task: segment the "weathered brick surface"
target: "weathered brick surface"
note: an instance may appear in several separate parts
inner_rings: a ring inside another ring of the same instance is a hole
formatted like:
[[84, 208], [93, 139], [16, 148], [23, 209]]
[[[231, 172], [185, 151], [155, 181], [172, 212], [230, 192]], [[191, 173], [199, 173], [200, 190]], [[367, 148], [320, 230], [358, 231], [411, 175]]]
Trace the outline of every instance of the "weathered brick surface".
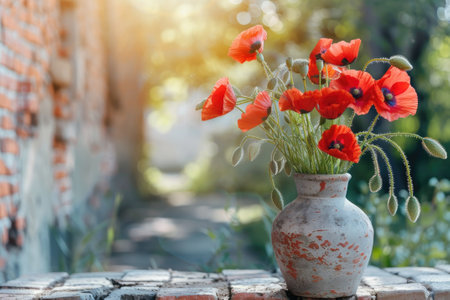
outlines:
[[[54, 273], [35, 275], [29, 275], [7, 282], [0, 287], [0, 299], [105, 299], [109, 300], [130, 299], [148, 300], [146, 299], [176, 300], [242, 299], [255, 300], [263, 299], [302, 300], [312, 300], [308, 298], [296, 297], [288, 292], [284, 281], [278, 274], [262, 270], [225, 270], [221, 273], [184, 272], [168, 270], [133, 270], [124, 272], [74, 273], [70, 277], [63, 273]], [[390, 282], [380, 279], [374, 281], [370, 287], [362, 282], [355, 295], [338, 299], [341, 300], [450, 300], [450, 282], [445, 280], [450, 274], [434, 268], [423, 269], [424, 274], [418, 275], [421, 268], [391, 268], [384, 270], [370, 266], [364, 276], [366, 278], [380, 278], [384, 276], [407, 278], [391, 274], [402, 274], [408, 277], [408, 281], [398, 283]]]
[[[0, 176], [0, 232], [2, 236], [0, 250], [0, 271], [7, 278], [0, 277], [0, 281], [31, 272], [47, 272], [51, 268], [49, 227], [55, 225], [64, 233], [69, 216], [84, 221], [87, 228], [97, 224], [96, 213], [89, 206], [91, 197], [104, 192], [104, 187], [114, 168], [114, 153], [104, 123], [108, 91], [107, 82], [106, 54], [104, 44], [102, 16], [105, 0], [80, 0], [74, 1], [52, 0], [0, 0]], [[19, 227], [16, 223], [17, 217], [25, 219]], [[33, 224], [33, 230], [26, 230], [26, 224]], [[87, 215], [74, 215], [77, 210]], [[85, 208], [76, 210], [76, 206]]]

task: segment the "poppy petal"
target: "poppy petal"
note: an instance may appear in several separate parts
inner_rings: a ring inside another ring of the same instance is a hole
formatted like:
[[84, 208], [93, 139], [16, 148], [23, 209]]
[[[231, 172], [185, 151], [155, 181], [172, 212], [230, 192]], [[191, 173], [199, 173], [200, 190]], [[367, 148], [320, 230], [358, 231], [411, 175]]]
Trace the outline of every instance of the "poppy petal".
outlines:
[[390, 67], [383, 77], [376, 81], [376, 84], [374, 88], [374, 94], [380, 95], [374, 99], [374, 102], [377, 112], [384, 118], [391, 121], [406, 117], [410, 115], [416, 115], [418, 104], [418, 97], [416, 91], [410, 84], [410, 78], [406, 72], [394, 67]]
[[373, 104], [373, 96], [374, 98], [373, 88], [375, 81], [369, 73], [361, 71], [353, 70], [346, 70], [341, 73], [339, 78], [330, 82], [330, 87], [337, 89], [342, 89], [348, 91], [356, 101], [348, 106], [354, 110], [357, 115], [362, 115], [368, 113]]
[[267, 38], [267, 33], [261, 25], [256, 25], [240, 33], [235, 39], [232, 43], [228, 51], [228, 55], [237, 61], [243, 63], [249, 61], [255, 60], [258, 52], [261, 53], [264, 47], [264, 42]]
[[356, 137], [349, 127], [342, 125], [332, 125], [329, 129], [324, 131], [321, 139], [318, 144], [318, 148], [323, 151], [330, 155], [343, 160], [351, 161], [355, 163], [359, 162], [359, 159], [361, 154], [361, 150], [356, 138]]
[[215, 85], [212, 92], [205, 102], [202, 111], [202, 121], [204, 121], [218, 117], [226, 114], [233, 110], [236, 104], [236, 97], [233, 90], [228, 78], [225, 77], [218, 80]]
[[245, 112], [241, 116], [241, 117], [238, 121], [238, 127], [244, 132], [245, 132], [259, 125], [265, 121], [271, 112], [271, 107], [272, 103], [269, 95], [266, 91], [262, 91], [256, 96], [255, 101], [247, 106]]
[[358, 55], [359, 50], [361, 42], [359, 38], [354, 40], [350, 41], [350, 43], [343, 41], [336, 43], [332, 44], [326, 52], [322, 56], [323, 60], [326, 62], [334, 65], [343, 66], [350, 64], [355, 60]]
[[330, 119], [335, 119], [342, 115], [345, 110], [350, 104], [354, 103], [354, 99], [352, 95], [348, 92], [344, 90], [340, 89], [338, 90], [330, 88], [324, 88], [321, 90], [321, 94], [317, 101], [316, 107], [319, 113], [323, 118]]

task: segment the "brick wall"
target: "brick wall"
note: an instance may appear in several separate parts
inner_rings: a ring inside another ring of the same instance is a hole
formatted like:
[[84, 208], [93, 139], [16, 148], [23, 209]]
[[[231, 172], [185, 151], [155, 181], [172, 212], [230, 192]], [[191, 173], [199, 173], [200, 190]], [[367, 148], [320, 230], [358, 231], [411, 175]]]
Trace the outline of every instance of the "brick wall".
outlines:
[[69, 218], [79, 218], [86, 226], [96, 222], [91, 209], [98, 205], [98, 198], [107, 188], [108, 179], [114, 169], [114, 154], [104, 122], [108, 92], [106, 62], [103, 32], [103, 20], [104, 2], [100, 0], [0, 0], [0, 232], [1, 236], [0, 255], [0, 281], [25, 273], [48, 271], [52, 261], [50, 248], [51, 240], [50, 227], [63, 231], [67, 225]]

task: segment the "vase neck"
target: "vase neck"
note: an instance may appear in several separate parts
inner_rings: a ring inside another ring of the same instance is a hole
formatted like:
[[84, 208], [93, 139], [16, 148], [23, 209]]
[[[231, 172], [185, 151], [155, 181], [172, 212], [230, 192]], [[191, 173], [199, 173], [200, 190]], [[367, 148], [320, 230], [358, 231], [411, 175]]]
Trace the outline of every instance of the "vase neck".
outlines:
[[325, 174], [295, 174], [294, 177], [299, 198], [300, 197], [333, 198], [345, 198], [347, 190], [348, 183], [352, 175], [348, 174], [327, 175]]

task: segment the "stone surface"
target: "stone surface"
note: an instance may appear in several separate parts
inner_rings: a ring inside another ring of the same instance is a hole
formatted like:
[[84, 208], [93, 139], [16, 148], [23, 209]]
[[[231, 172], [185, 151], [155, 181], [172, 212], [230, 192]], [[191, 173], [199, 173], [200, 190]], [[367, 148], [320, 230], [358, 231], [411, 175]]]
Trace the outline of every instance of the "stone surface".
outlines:
[[158, 291], [157, 295], [157, 299], [164, 300], [180, 299], [184, 299], [189, 300], [189, 299], [196, 300], [214, 300], [218, 299], [218, 291], [216, 288], [204, 287], [194, 287], [190, 288], [162, 288]]
[[170, 275], [169, 271], [165, 270], [133, 270], [125, 273], [125, 275], [121, 278], [120, 282], [158, 282], [162, 284], [162, 283], [170, 280]]
[[[255, 300], [269, 299], [288, 300], [311, 300], [312, 298], [294, 296], [287, 289], [283, 278], [277, 273], [273, 273], [263, 270], [225, 270], [221, 273], [185, 272], [166, 270], [133, 270], [122, 272], [77, 273], [69, 276], [65, 273], [52, 273], [23, 276], [17, 279], [11, 280], [0, 286], [0, 299], [55, 299], [88, 300], [95, 299], [120, 300], [124, 299], [143, 300], [155, 299], [164, 300], [238, 300], [242, 299]], [[414, 267], [381, 269], [370, 266], [364, 274], [363, 281], [359, 286], [356, 295], [338, 298], [338, 300], [450, 300], [450, 274], [434, 268], [418, 268]]]
[[411, 283], [409, 284], [402, 284], [382, 286], [375, 286], [374, 289], [376, 293], [376, 299], [379, 300], [428, 300], [429, 292], [425, 287], [420, 284], [416, 283]]
[[420, 275], [429, 274], [427, 275], [438, 274], [445, 274], [444, 272], [434, 268], [424, 267], [399, 267], [395, 268], [386, 268], [385, 270], [396, 275], [407, 278], [411, 278]]
[[450, 283], [448, 282], [437, 282], [435, 283], [428, 283], [427, 285], [428, 289], [432, 291], [433, 297], [434, 300], [449, 300], [450, 298]]

